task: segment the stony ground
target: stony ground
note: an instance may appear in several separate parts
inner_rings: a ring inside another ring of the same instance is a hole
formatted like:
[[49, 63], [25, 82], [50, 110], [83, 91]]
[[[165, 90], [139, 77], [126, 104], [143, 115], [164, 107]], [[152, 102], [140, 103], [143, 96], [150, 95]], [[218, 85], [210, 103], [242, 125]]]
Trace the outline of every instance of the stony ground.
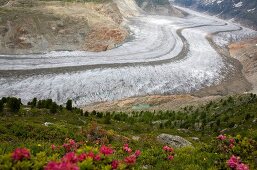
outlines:
[[182, 108], [186, 106], [191, 105], [195, 106], [204, 104], [209, 102], [213, 100], [219, 99], [222, 97], [220, 96], [216, 96], [198, 97], [190, 95], [151, 95], [153, 96], [134, 97], [116, 101], [110, 102], [106, 102], [96, 103], [83, 107], [84, 112], [85, 111], [91, 111], [95, 110], [100, 111], [110, 111], [108, 112], [117, 111], [134, 111], [147, 110], [151, 111], [168, 110], [176, 110]]
[[15, 0], [6, 4], [2, 2], [0, 9], [1, 16], [0, 23], [0, 49], [1, 53], [9, 54], [44, 53], [49, 51], [64, 50], [75, 50], [104, 51], [113, 48], [117, 45], [123, 42], [126, 38], [128, 33], [126, 29], [121, 26], [123, 19], [116, 4], [111, 1], [103, 3], [72, 3], [53, 1], [33, 1]]
[[248, 81], [252, 84], [252, 91], [250, 92], [257, 93], [257, 38], [255, 38], [250, 40], [249, 40], [231, 44], [229, 47], [231, 56], [232, 56], [241, 62], [243, 66], [243, 72]]

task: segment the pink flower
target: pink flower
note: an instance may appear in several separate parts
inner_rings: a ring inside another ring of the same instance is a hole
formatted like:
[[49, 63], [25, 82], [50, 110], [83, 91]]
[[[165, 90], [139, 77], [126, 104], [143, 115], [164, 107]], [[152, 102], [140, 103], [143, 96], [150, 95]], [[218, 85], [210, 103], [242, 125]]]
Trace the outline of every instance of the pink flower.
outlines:
[[60, 170], [61, 166], [60, 168], [61, 164], [62, 163], [58, 163], [56, 162], [52, 161], [48, 163], [44, 168], [44, 170]]
[[237, 166], [239, 163], [239, 159], [235, 156], [233, 154], [227, 162], [227, 165], [231, 168], [233, 169], [234, 167], [234, 169], [238, 167]]
[[66, 144], [63, 144], [64, 149], [65, 147], [66, 152], [70, 152], [71, 150], [71, 149], [70, 145], [65, 143]]
[[100, 161], [101, 159], [101, 158], [100, 154], [96, 154], [98, 155], [95, 155], [94, 160], [96, 161]]
[[53, 144], [52, 143], [51, 148], [53, 151], [56, 149], [56, 146]]
[[70, 139], [69, 142], [70, 145], [75, 145], [77, 143], [72, 139]]
[[69, 162], [52, 162], [54, 161], [50, 162], [44, 167], [44, 170], [79, 170], [79, 167], [76, 165]]
[[87, 155], [87, 157], [94, 159], [94, 155], [95, 156], [93, 152], [91, 150]]
[[248, 165], [242, 164], [244, 163], [241, 163], [237, 165], [236, 170], [250, 170]]
[[231, 149], [234, 147], [234, 144], [231, 143], [229, 146]]
[[220, 135], [216, 138], [220, 140], [221, 140], [221, 141], [226, 139], [226, 136], [224, 135]]
[[109, 155], [113, 154], [114, 151], [110, 148], [104, 145], [102, 147], [101, 145], [100, 152], [105, 155]]
[[136, 156], [135, 155], [131, 155], [127, 157], [124, 159], [124, 160], [127, 165], [134, 165], [136, 162]]
[[12, 159], [15, 160], [20, 161], [18, 160], [26, 159], [30, 159], [30, 153], [28, 149], [24, 148], [17, 148], [17, 150], [16, 148], [12, 154]]
[[113, 160], [111, 164], [112, 168], [113, 169], [117, 169], [119, 165], [119, 164], [118, 160]]
[[163, 147], [164, 152], [165, 151], [172, 152], [174, 151], [174, 149], [166, 145], [166, 146]]
[[129, 153], [133, 152], [132, 151], [132, 149], [128, 147], [130, 146], [128, 144], [124, 144], [123, 149], [125, 151]]
[[78, 144], [73, 140], [71, 139], [67, 141], [69, 142], [68, 143], [64, 143], [63, 146], [66, 152], [68, 152], [76, 150], [78, 148]]
[[141, 151], [140, 150], [136, 150], [135, 152], [135, 156], [138, 157], [141, 155]]
[[74, 152], [70, 152], [70, 153], [65, 154], [63, 158], [62, 159], [63, 162], [77, 163], [78, 162], [78, 158]]
[[84, 153], [83, 153], [78, 156], [78, 160], [81, 162], [85, 160], [87, 157], [88, 156]]
[[235, 143], [235, 139], [232, 138], [229, 140], [230, 144], [234, 144]]
[[173, 160], [174, 158], [174, 156], [170, 155], [168, 156], [168, 160]]

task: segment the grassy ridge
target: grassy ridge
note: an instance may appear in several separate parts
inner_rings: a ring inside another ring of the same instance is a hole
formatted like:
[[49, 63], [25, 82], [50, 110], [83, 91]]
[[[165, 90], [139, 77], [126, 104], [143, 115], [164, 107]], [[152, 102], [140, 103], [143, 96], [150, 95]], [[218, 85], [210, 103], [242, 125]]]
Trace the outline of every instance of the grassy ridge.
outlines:
[[[146, 111], [126, 113], [118, 112], [108, 113], [99, 112], [95, 111], [91, 112], [84, 112], [77, 108], [72, 108], [63, 106], [59, 106], [51, 100], [36, 101], [35, 99], [27, 105], [20, 105], [19, 109], [13, 109], [20, 100], [14, 102], [9, 99], [2, 99], [0, 102], [0, 110], [1, 114], [0, 123], [0, 155], [9, 153], [14, 149], [18, 147], [27, 147], [34, 154], [49, 150], [51, 144], [61, 145], [67, 137], [76, 141], [87, 141], [91, 146], [97, 143], [106, 144], [112, 144], [113, 147], [118, 147], [123, 145], [126, 140], [133, 148], [137, 148], [142, 151], [142, 155], [137, 161], [136, 169], [140, 169], [144, 166], [152, 169], [228, 169], [226, 162], [233, 153], [240, 156], [245, 163], [249, 164], [253, 170], [257, 167], [255, 160], [257, 156], [255, 152], [257, 136], [257, 98], [254, 94], [244, 95], [227, 97], [218, 101], [214, 101], [202, 106], [196, 107], [189, 106], [176, 111], [170, 111], [150, 112]], [[189, 148], [175, 149], [175, 157], [173, 161], [165, 161], [161, 149], [163, 145], [155, 140], [160, 133], [165, 133], [182, 136], [193, 143], [194, 148]], [[221, 143], [215, 139], [221, 133], [225, 133], [228, 139], [233, 138], [237, 143], [233, 149], [224, 151], [228, 142]], [[196, 141], [191, 138], [196, 137], [200, 139]], [[3, 107], [1, 108], [1, 102]]]

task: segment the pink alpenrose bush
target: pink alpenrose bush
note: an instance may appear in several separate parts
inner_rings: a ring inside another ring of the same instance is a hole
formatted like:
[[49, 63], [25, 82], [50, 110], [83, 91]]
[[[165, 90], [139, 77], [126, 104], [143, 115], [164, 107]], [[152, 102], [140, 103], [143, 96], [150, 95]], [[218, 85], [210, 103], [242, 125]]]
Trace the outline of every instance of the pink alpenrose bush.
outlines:
[[[137, 150], [131, 154], [132, 150], [127, 144], [119, 148], [119, 152], [117, 152], [113, 149], [111, 145], [107, 146], [106, 145], [98, 146], [90, 146], [82, 143], [78, 143], [71, 139], [67, 139], [63, 145], [57, 146], [52, 144], [49, 149], [52, 150], [48, 156], [46, 152], [39, 153], [39, 155], [47, 157], [39, 164], [37, 161], [41, 159], [41, 156], [38, 160], [37, 155], [30, 155], [29, 149], [23, 148], [19, 148], [15, 149], [11, 155], [12, 160], [10, 165], [14, 167], [19, 163], [23, 162], [21, 161], [25, 161], [31, 166], [29, 169], [33, 169], [32, 167], [37, 166], [36, 168], [40, 169], [49, 170], [79, 170], [80, 168], [84, 169], [90, 167], [90, 169], [131, 169], [137, 163], [137, 158], [141, 155], [141, 151]], [[45, 160], [50, 160], [46, 164]]]
[[221, 134], [221, 135], [218, 136], [217, 139], [221, 140], [221, 141], [226, 139], [227, 137], [226, 136]]
[[[240, 156], [239, 158], [241, 152], [239, 151], [250, 153], [252, 152], [251, 149], [245, 150], [245, 145], [249, 146], [251, 146], [246, 148], [249, 148], [254, 147], [254, 141], [246, 138], [241, 138], [240, 135], [239, 135], [235, 137], [223, 135], [219, 135], [217, 138], [217, 143], [218, 141], [217, 148], [217, 152], [220, 153], [232, 155], [230, 158], [226, 163], [229, 168], [233, 170], [249, 170], [249, 166], [243, 163], [242, 162]], [[247, 158], [243, 153], [242, 156], [245, 158], [243, 159], [247, 159]]]
[[18, 161], [20, 161], [24, 159], [30, 159], [30, 151], [28, 149], [24, 148], [17, 148], [17, 150], [16, 148], [12, 154], [12, 159]]
[[113, 160], [111, 164], [112, 168], [113, 169], [117, 169], [119, 165], [119, 161], [117, 160]]
[[169, 152], [173, 152], [174, 150], [174, 149], [166, 145], [166, 146], [163, 147], [163, 150]]
[[128, 147], [130, 146], [128, 144], [124, 144], [123, 149], [125, 151], [129, 153], [133, 152], [132, 151], [132, 149]]
[[166, 145], [165, 147], [164, 145], [162, 149], [165, 151], [166, 156], [167, 154], [167, 159], [169, 160], [173, 160], [174, 158], [174, 149], [173, 148]]
[[79, 170], [79, 167], [75, 164], [73, 164], [69, 162], [56, 162], [52, 161], [54, 162], [49, 162], [45, 168], [43, 169], [46, 170]]
[[135, 152], [135, 156], [138, 157], [141, 155], [141, 151], [140, 150], [136, 150]]
[[104, 145], [102, 147], [101, 145], [100, 152], [105, 155], [110, 155], [114, 153], [114, 150], [109, 147], [108, 147]]
[[134, 165], [136, 162], [136, 157], [133, 153], [133, 155], [131, 155], [125, 158], [124, 161], [127, 165]]
[[74, 152], [70, 152], [68, 153], [67, 153], [63, 156], [62, 161], [64, 162], [77, 163], [79, 160], [77, 156]]
[[227, 162], [228, 167], [232, 169], [233, 170], [249, 170], [249, 166], [245, 164], [242, 163], [239, 157], [237, 157], [233, 155], [232, 155], [228, 161]]
[[170, 155], [168, 156], [168, 160], [173, 160], [174, 158], [174, 156]]

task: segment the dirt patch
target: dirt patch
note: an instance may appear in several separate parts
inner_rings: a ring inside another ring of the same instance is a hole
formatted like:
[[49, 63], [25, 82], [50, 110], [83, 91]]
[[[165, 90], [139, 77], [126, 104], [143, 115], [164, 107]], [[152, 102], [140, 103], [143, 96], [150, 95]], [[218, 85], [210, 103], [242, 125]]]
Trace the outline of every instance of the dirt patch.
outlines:
[[128, 34], [126, 30], [118, 28], [113, 28], [106, 26], [101, 25], [103, 24], [96, 24], [89, 33], [87, 37], [86, 41], [84, 45], [84, 50], [89, 51], [97, 51], [95, 52], [105, 51], [111, 49], [115, 47], [119, 44], [124, 41], [124, 40]]
[[206, 36], [207, 39], [212, 47], [222, 56], [224, 63], [225, 64], [226, 64], [225, 68], [230, 68], [228, 67], [233, 66], [233, 69], [229, 70], [229, 72], [225, 71], [223, 74], [227, 76], [219, 83], [219, 84], [208, 87], [206, 87], [200, 90], [193, 93], [193, 95], [201, 97], [208, 96], [219, 95], [223, 96], [233, 94], [241, 94], [249, 91], [253, 88], [252, 87], [250, 83], [245, 77], [243, 73], [243, 67], [239, 60], [236, 59], [231, 56], [229, 52], [228, 48], [217, 46], [213, 41], [213, 36], [219, 32], [215, 32], [217, 33], [210, 34]]
[[253, 90], [249, 92], [256, 93], [257, 93], [257, 38], [253, 38], [253, 39], [236, 43], [231, 44], [229, 47], [229, 49], [231, 56], [238, 60], [242, 63], [243, 67], [243, 72], [248, 81], [252, 84], [252, 86]]
[[128, 34], [127, 30], [121, 26], [123, 19], [121, 14], [116, 4], [111, 1], [103, 3], [73, 3], [52, 1], [48, 2], [40, 1], [27, 1], [17, 0], [0, 7], [0, 43], [0, 50], [2, 54], [16, 54], [39, 53], [43, 53], [51, 51], [66, 50], [70, 51], [77, 50], [104, 51], [113, 48], [124, 41]]
[[190, 105], [194, 106], [204, 104], [212, 100], [218, 99], [222, 97], [220, 96], [196, 97], [191, 95], [151, 95], [153, 96], [135, 97], [129, 98], [121, 100], [110, 102], [104, 102], [92, 104], [87, 106], [83, 107], [83, 110], [91, 111], [95, 110], [100, 111], [110, 111], [108, 112], [117, 111], [134, 111], [147, 110], [151, 111], [158, 110], [176, 110], [183, 107]]

